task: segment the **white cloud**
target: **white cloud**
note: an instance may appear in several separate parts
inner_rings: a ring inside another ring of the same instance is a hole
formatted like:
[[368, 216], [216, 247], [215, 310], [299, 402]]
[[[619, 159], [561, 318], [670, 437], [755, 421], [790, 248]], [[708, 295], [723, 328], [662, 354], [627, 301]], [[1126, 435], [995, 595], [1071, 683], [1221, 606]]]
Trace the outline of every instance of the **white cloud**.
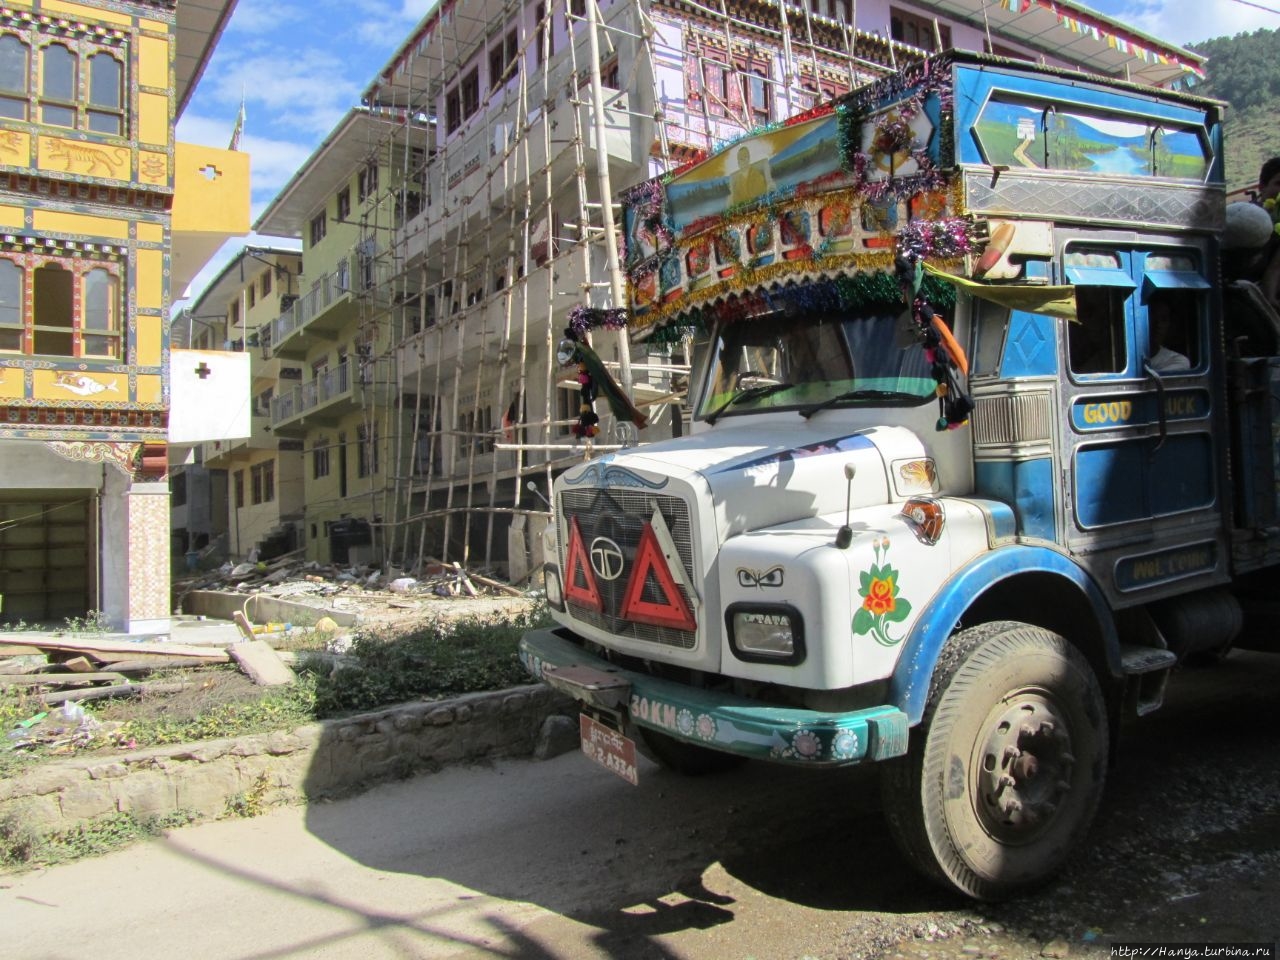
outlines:
[[1272, 29], [1280, 28], [1280, 15], [1234, 0], [1203, 0], [1195, 4], [1184, 0], [1129, 0], [1121, 4], [1108, 4], [1110, 15], [1158, 38], [1182, 45], [1263, 28]]

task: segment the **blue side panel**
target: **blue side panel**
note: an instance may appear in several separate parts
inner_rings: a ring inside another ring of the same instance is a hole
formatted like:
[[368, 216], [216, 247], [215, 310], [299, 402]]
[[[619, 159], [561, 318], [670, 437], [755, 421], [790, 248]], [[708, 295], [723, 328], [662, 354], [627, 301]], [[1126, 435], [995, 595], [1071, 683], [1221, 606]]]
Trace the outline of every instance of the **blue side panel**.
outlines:
[[1144, 439], [1083, 448], [1076, 452], [1075, 473], [1075, 505], [1080, 524], [1086, 528], [1134, 520], [1147, 515], [1143, 499], [1146, 453], [1153, 441]]
[[1031, 460], [981, 461], [975, 464], [975, 492], [982, 496], [1014, 505], [1018, 535], [1057, 542], [1057, 534], [1053, 491], [1054, 469], [1052, 460], [1043, 458]]
[[1055, 319], [1044, 315], [1014, 310], [1010, 315], [1008, 335], [1005, 342], [1000, 373], [1001, 378], [1012, 378], [1056, 375], [1058, 371]]
[[1082, 526], [1087, 528], [1206, 508], [1214, 502], [1215, 490], [1211, 439], [1207, 433], [1195, 433], [1168, 437], [1157, 450], [1154, 438], [1143, 438], [1083, 448], [1077, 450], [1075, 468], [1075, 495], [1077, 515]]
[[1121, 674], [1118, 637], [1106, 602], [1097, 584], [1065, 555], [1049, 548], [1018, 545], [1000, 548], [982, 555], [955, 575], [926, 607], [908, 637], [890, 682], [889, 702], [905, 712], [912, 726], [920, 722], [926, 705], [931, 678], [941, 649], [958, 624], [963, 613], [976, 598], [996, 583], [1022, 573], [1043, 572], [1060, 576], [1076, 585], [1089, 602], [1102, 629], [1108, 665], [1113, 675]]

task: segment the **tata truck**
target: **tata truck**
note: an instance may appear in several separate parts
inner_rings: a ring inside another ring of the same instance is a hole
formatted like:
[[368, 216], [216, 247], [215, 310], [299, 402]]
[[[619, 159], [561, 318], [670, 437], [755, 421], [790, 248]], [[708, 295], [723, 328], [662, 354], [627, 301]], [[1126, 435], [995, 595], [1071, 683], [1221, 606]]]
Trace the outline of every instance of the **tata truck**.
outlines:
[[690, 387], [692, 429], [684, 436], [602, 455], [567, 470], [555, 480], [544, 579], [556, 626], [523, 635], [519, 655], [530, 673], [578, 702], [584, 753], [636, 784], [636, 747], [666, 767], [697, 774], [747, 759], [820, 769], [881, 762], [884, 815], [905, 856], [927, 875], [976, 899], [1003, 899], [1049, 879], [1083, 840], [1098, 808], [1122, 717], [1158, 709], [1171, 671], [1265, 637], [1253, 621], [1273, 595], [1280, 552], [1277, 316], [1222, 278], [1225, 219], [1220, 105], [1188, 95], [974, 54], [955, 53], [923, 62], [630, 190], [622, 197], [631, 338], [695, 337], [702, 350]]

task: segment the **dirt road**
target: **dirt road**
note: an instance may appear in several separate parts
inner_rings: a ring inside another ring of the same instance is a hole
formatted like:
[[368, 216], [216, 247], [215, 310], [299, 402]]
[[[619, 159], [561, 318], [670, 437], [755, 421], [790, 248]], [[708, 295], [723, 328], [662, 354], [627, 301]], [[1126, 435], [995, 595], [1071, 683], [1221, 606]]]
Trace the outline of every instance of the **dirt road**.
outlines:
[[27, 960], [180, 956], [185, 960], [224, 958], [632, 958], [796, 960], [870, 957], [939, 960], [979, 957], [1107, 956], [1112, 941], [1275, 941], [1280, 928], [1280, 738], [1274, 716], [1280, 697], [1280, 659], [1237, 653], [1217, 669], [1180, 675], [1166, 710], [1127, 728], [1093, 844], [1052, 888], [1013, 904], [980, 908], [925, 885], [905, 867], [884, 832], [872, 769], [827, 777], [754, 765], [714, 780], [684, 780], [645, 764], [636, 789], [573, 754], [543, 763], [520, 761], [447, 771], [380, 788], [352, 800], [174, 831], [164, 839], [100, 859], [0, 880], [0, 955]]

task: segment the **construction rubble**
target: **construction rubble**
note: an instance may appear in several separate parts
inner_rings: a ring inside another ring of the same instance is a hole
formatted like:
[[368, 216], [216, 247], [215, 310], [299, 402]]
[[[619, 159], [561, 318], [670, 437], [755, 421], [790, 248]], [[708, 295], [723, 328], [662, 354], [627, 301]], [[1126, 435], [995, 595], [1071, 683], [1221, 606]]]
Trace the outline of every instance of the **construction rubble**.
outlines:
[[[61, 630], [0, 631], [0, 691], [21, 692], [33, 706], [32, 714], [8, 732], [4, 749], [58, 754], [102, 746], [129, 747], [119, 740], [121, 723], [99, 721], [84, 705], [87, 701], [175, 695], [208, 687], [212, 681], [202, 678], [200, 668], [232, 664], [259, 687], [292, 683], [300, 654], [289, 647], [307, 647], [306, 657], [318, 656], [340, 665], [356, 631], [407, 628], [427, 620], [484, 617], [522, 609], [537, 596], [456, 564], [428, 563], [413, 577], [399, 571], [325, 565], [288, 555], [269, 561], [233, 564], [174, 580], [175, 609], [186, 612], [195, 598], [210, 597], [229, 602], [230, 615], [225, 619], [188, 612], [174, 614], [169, 634], [144, 637], [79, 630], [74, 623]], [[255, 597], [281, 602], [269, 609], [293, 609], [297, 622], [255, 616]]]

